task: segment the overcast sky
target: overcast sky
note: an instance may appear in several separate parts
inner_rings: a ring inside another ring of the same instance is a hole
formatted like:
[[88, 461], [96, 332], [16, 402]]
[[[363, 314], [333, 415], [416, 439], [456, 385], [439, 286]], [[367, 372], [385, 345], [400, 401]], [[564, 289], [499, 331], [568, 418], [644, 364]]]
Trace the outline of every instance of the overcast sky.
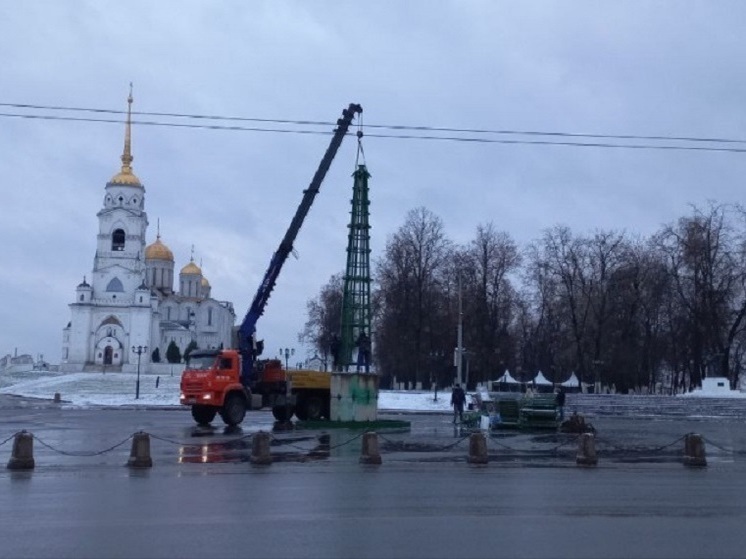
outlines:
[[[745, 138], [746, 3], [702, 1], [391, 1], [59, 1], [4, 1], [0, 2], [0, 102], [125, 110], [129, 82], [134, 82], [135, 111], [237, 116], [253, 118], [335, 121], [351, 101], [364, 106], [364, 124], [615, 134]], [[577, 234], [615, 228], [646, 236], [706, 201], [741, 202], [746, 153], [615, 149], [369, 138], [363, 139], [370, 178], [373, 259], [381, 255], [387, 239], [415, 206], [425, 206], [440, 217], [453, 241], [467, 244], [478, 225], [492, 221], [524, 246], [553, 224], [568, 224]], [[328, 144], [329, 136], [195, 129], [138, 125], [133, 128], [133, 169], [145, 186], [149, 244], [160, 220], [162, 239], [175, 253], [177, 271], [189, 261], [191, 244], [217, 299], [233, 301], [240, 322]], [[105, 184], [120, 168], [124, 125], [0, 117], [0, 166], [3, 196], [0, 238], [4, 250], [0, 271], [0, 353], [41, 353], [54, 364], [60, 361], [62, 333], [77, 284], [91, 272]], [[257, 330], [271, 354], [288, 345], [300, 351], [297, 335], [304, 325], [306, 303], [335, 272], [343, 272], [356, 141], [346, 139], [295, 243], [299, 259], [289, 259]], [[1, 113], [61, 115], [57, 112], [0, 107]], [[552, 139], [526, 136], [479, 136], [508, 139]], [[122, 119], [120, 115], [76, 114], [85, 117]]]

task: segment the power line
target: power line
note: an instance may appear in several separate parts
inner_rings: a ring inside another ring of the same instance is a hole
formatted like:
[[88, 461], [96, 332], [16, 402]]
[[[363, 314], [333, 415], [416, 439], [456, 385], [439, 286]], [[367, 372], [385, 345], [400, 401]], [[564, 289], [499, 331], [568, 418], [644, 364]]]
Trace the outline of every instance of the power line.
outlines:
[[[372, 129], [478, 134], [545, 136], [600, 139], [669, 141], [746, 144], [746, 139], [686, 136], [619, 134], [605, 134], [550, 131], [495, 129], [463, 128], [378, 124], [370, 124], [366, 123], [366, 127]], [[259, 118], [217, 115], [208, 115], [185, 113], [133, 111], [133, 115], [225, 121], [236, 121], [321, 126], [334, 126], [336, 122], [328, 121]], [[59, 111], [87, 112], [125, 115], [126, 111], [122, 110], [46, 105], [11, 103], [0, 102], [0, 107], [8, 107], [24, 109], [35, 109]]]
[[549, 145], [581, 147], [661, 150], [706, 151], [740, 153], [746, 153], [746, 148], [713, 147], [654, 144], [616, 144], [600, 142], [581, 142], [537, 140], [501, 139], [456, 137], [440, 136], [367, 134], [365, 134], [369, 137], [405, 139], [458, 141], [463, 142], [528, 145]]
[[[366, 137], [390, 139], [441, 141], [487, 144], [524, 145], [533, 145], [648, 150], [724, 152], [733, 153], [746, 153], [746, 148], [711, 146], [696, 146], [661, 144], [621, 144], [605, 142], [583, 142], [517, 139], [432, 135], [367, 133]], [[384, 125], [365, 125], [369, 128], [400, 130], [469, 132], [478, 133], [505, 134], [608, 139], [638, 139], [746, 144], [746, 140], [693, 138], [657, 136], [582, 134], [557, 132], [480, 131], [475, 129], [462, 129]], [[332, 130], [319, 130], [251, 127], [234, 125], [181, 123], [146, 120], [132, 120], [133, 124], [149, 126], [235, 131], [288, 133], [307, 135], [332, 135]], [[320, 125], [333, 126], [332, 122], [270, 119], [260, 119], [241, 117], [212, 117], [205, 115], [183, 115], [175, 113], [160, 113], [132, 112], [139, 115], [156, 115], [189, 118], [244, 121], [300, 125]], [[122, 124], [123, 120], [115, 119], [55, 115], [0, 113], [0, 117], [45, 120]], [[57, 110], [65, 110], [115, 114], [124, 114], [124, 111], [101, 109], [79, 109], [58, 107]], [[48, 106], [12, 105], [21, 108], [53, 109]], [[0, 103], [0, 106], [8, 106], [12, 104]]]
[[[132, 124], [151, 126], [221, 130], [264, 132], [329, 135], [333, 131], [291, 129], [269, 128], [217, 125], [163, 122], [155, 121], [132, 120]], [[72, 121], [83, 122], [106, 123], [122, 124], [124, 121], [117, 119], [93, 118], [64, 116], [24, 114], [0, 113], [0, 117], [45, 120]]]
[[[146, 116], [151, 116], [175, 118], [184, 118], [208, 120], [256, 122], [286, 124], [305, 125], [334, 126], [336, 122], [326, 121], [276, 119], [213, 115], [206, 115], [182, 113], [158, 112], [132, 111], [131, 115]], [[35, 109], [59, 111], [86, 112], [109, 114], [117, 114], [126, 115], [127, 111], [122, 110], [89, 108], [57, 106], [8, 103], [0, 103], [0, 106], [25, 109]]]

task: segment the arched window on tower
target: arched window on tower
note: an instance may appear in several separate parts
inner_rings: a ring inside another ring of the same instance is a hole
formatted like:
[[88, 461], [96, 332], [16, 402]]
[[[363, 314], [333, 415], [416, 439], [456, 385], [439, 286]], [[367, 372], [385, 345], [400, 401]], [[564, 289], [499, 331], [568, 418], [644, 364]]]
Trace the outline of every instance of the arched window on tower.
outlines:
[[125, 244], [125, 234], [124, 230], [120, 229], [116, 229], [112, 234], [112, 251], [123, 251]]
[[108, 292], [124, 292], [123, 283], [117, 278], [113, 278], [108, 284], [106, 290]]

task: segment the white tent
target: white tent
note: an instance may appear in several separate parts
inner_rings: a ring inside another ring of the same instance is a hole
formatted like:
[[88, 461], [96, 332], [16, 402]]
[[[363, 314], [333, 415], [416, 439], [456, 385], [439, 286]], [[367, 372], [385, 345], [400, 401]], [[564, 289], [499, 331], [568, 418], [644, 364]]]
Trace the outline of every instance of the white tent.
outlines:
[[573, 372], [569, 378], [569, 379], [561, 383], [561, 386], [568, 387], [577, 388], [578, 386], [578, 380], [574, 372]]
[[533, 380], [533, 382], [537, 385], [547, 386], [551, 386], [552, 384], [548, 379], [547, 380], [541, 371], [539, 371]]
[[514, 388], [520, 385], [521, 383], [512, 377], [508, 370], [504, 370], [506, 371], [496, 380], [490, 382], [491, 389], [494, 391], [499, 391], [501, 387], [510, 389], [510, 385]]

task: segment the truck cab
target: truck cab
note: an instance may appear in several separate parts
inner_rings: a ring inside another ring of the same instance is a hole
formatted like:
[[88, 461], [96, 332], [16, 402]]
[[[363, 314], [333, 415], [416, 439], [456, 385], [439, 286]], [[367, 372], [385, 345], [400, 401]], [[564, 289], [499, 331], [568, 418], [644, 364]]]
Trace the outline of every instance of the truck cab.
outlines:
[[198, 424], [208, 424], [219, 414], [224, 422], [231, 426], [240, 424], [243, 420], [246, 410], [251, 408], [251, 392], [240, 383], [240, 356], [237, 350], [196, 350], [190, 354], [186, 367], [182, 375], [180, 389], [180, 404], [191, 406], [192, 416]]

